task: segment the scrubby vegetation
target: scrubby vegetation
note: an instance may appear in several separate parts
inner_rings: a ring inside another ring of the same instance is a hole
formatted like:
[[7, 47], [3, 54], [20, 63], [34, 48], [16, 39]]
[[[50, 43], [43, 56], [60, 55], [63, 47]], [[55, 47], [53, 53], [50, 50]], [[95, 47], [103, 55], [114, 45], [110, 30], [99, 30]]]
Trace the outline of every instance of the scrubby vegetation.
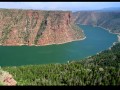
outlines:
[[39, 29], [36, 36], [35, 40], [35, 44], [37, 44], [38, 40], [42, 34], [46, 27], [47, 23], [47, 18], [49, 14], [49, 10], [48, 12], [45, 12], [44, 19], [43, 19]]
[[5, 26], [5, 27], [2, 32], [2, 37], [1, 38], [3, 44], [5, 40], [8, 39], [8, 35], [12, 27], [9, 25]]
[[67, 86], [72, 85], [84, 85], [82, 86], [89, 85], [120, 85], [120, 43], [118, 43], [110, 49], [102, 52], [101, 53], [91, 57], [84, 59], [86, 60], [74, 61], [64, 64], [55, 64], [37, 65], [32, 65], [13, 67], [3, 67], [2, 66], [3, 70], [10, 72], [13, 76], [16, 81], [17, 81], [17, 85], [43, 85], [41, 86], [48, 85], [63, 85]]
[[[76, 34], [75, 35], [78, 39], [79, 37], [80, 35], [83, 39], [85, 37], [84, 33], [81, 32], [83, 32], [81, 28], [77, 25], [76, 24], [72, 24], [70, 25], [73, 30], [76, 30]], [[79, 31], [82, 33], [77, 33]]]

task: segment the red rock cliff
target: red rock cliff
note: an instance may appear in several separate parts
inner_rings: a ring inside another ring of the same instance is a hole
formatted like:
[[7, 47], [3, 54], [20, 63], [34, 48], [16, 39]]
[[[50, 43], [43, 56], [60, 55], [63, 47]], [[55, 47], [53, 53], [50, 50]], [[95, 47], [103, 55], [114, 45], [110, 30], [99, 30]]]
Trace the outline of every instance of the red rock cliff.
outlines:
[[3, 45], [19, 45], [23, 44], [30, 45], [41, 45], [56, 44], [68, 42], [75, 40], [76, 40], [80, 39], [84, 37], [82, 31], [76, 29], [74, 24], [71, 19], [71, 12], [67, 11], [46, 11], [28, 10], [10, 10], [2, 9], [4, 10], [0, 10], [0, 44]]

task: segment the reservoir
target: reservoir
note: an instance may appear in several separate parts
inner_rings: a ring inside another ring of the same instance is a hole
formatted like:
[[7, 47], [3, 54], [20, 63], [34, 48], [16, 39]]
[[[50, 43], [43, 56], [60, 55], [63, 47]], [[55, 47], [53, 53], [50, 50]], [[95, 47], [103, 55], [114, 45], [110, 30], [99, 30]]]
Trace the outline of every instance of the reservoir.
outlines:
[[86, 37], [86, 39], [78, 41], [75, 41], [63, 44], [56, 45], [38, 46], [0, 46], [0, 66], [19, 66], [24, 65], [41, 64], [59, 63], [67, 63], [67, 61], [79, 60], [89, 56], [94, 55], [99, 52], [108, 49], [111, 45], [112, 47], [113, 42], [117, 42], [118, 40], [117, 35], [110, 33], [106, 30], [103, 29], [99, 27], [95, 27], [87, 25], [79, 25], [83, 30]]

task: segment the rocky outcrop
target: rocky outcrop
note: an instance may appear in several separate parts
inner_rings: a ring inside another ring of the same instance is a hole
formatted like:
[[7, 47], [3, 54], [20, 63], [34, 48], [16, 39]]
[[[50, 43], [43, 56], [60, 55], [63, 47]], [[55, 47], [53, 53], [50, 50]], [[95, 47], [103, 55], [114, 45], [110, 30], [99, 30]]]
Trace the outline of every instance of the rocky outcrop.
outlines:
[[103, 11], [99, 12], [101, 11], [80, 11], [78, 12], [74, 12], [73, 15], [73, 19], [75, 23], [80, 24], [91, 25], [95, 26], [99, 26], [105, 28], [114, 33], [120, 33], [120, 11], [113, 12], [111, 11], [112, 12]]
[[13, 79], [12, 75], [7, 72], [0, 69], [0, 83], [3, 85], [10, 86], [14, 86], [18, 83]]
[[3, 45], [30, 45], [28, 46], [35, 45], [40, 45], [57, 44], [64, 43], [80, 39], [82, 39], [84, 36], [83, 32], [75, 26], [71, 18], [72, 16], [71, 12], [67, 11], [47, 11], [29, 10], [15, 10], [1, 9], [0, 12], [0, 44]]

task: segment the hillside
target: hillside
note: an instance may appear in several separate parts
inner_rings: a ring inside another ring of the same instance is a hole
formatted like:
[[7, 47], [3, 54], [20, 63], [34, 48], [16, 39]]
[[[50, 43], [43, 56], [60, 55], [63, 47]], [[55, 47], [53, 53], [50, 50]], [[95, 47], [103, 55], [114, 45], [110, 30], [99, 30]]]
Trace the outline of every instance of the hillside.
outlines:
[[3, 45], [10, 45], [8, 46], [17, 45], [30, 45], [28, 46], [35, 45], [40, 45], [57, 44], [64, 43], [80, 39], [82, 39], [84, 36], [83, 32], [72, 22], [71, 17], [72, 17], [71, 12], [67, 11], [49, 11], [31, 10], [26, 10], [8, 9], [0, 9], [0, 44]]
[[108, 12], [112, 11], [116, 12], [120, 11], [120, 7], [111, 7], [107, 8], [104, 8], [99, 11], [108, 11]]
[[90, 85], [120, 85], [120, 43], [118, 43], [111, 48], [112, 49], [106, 50], [97, 55], [84, 59], [85, 60], [75, 61], [69, 62], [65, 64], [55, 64], [37, 65], [30, 65], [22, 66], [14, 67], [16, 66], [10, 67], [2, 67], [2, 69], [11, 73], [16, 81], [17, 81], [17, 85], [39, 85], [43, 86], [45, 85], [50, 86], [59, 85], [63, 85], [67, 86], [72, 85], [83, 85], [81, 86]]
[[99, 12], [101, 11], [80, 11], [78, 12], [74, 12], [73, 15], [73, 19], [75, 23], [82, 24], [93, 25], [100, 26], [109, 30], [114, 33], [120, 33], [120, 11], [115, 12], [109, 11], [111, 12], [103, 11]]

